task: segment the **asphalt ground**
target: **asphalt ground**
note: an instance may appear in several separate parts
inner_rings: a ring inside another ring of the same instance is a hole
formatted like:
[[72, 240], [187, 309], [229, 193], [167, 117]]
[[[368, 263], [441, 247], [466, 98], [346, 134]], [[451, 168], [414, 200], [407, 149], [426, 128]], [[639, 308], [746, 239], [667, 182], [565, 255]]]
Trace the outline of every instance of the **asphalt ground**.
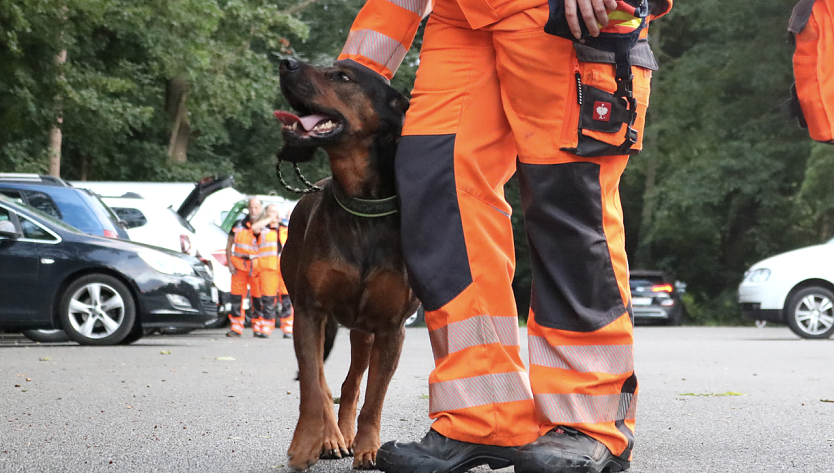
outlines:
[[[71, 343], [38, 344], [14, 334], [0, 334], [0, 472], [291, 472], [286, 466], [286, 453], [297, 417], [299, 395], [292, 341], [279, 338], [255, 339], [248, 330], [241, 339], [226, 338], [223, 330], [204, 330], [181, 336], [152, 336], [126, 347], [82, 347]], [[636, 445], [630, 472], [834, 472], [834, 340], [800, 340], [785, 327], [764, 328], [636, 327], [636, 368], [640, 383]], [[433, 364], [426, 328], [410, 328], [402, 359], [389, 391], [383, 415], [382, 440], [419, 440], [429, 428], [427, 378]], [[337, 394], [349, 363], [349, 345], [346, 330], [341, 331], [325, 371], [332, 390]], [[350, 472], [351, 459], [320, 461], [311, 472]]]

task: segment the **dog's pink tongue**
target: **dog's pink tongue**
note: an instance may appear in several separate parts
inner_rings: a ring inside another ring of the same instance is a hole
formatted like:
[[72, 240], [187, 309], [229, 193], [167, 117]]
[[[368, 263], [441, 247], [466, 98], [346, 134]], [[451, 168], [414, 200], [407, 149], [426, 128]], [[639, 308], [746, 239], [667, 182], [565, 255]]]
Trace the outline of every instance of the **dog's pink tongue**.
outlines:
[[300, 123], [303, 128], [307, 131], [311, 130], [320, 122], [327, 119], [327, 117], [320, 115], [310, 115], [303, 117], [299, 117], [296, 115], [289, 112], [281, 111], [275, 111], [274, 113], [275, 117], [285, 125], [291, 125], [296, 122]]

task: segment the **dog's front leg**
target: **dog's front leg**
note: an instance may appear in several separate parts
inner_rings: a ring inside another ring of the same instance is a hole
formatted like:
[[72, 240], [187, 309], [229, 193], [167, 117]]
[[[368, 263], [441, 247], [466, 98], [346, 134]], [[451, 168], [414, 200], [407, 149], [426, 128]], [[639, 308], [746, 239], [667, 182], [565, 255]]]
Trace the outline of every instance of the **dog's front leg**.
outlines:
[[[327, 459], [339, 459], [350, 454], [349, 448], [350, 444], [344, 438], [337, 423], [337, 419], [333, 400], [332, 393], [326, 381], [324, 373], [324, 366], [322, 362], [319, 377], [326, 404], [322, 410], [321, 420], [323, 428], [323, 440], [320, 454], [320, 458]], [[324, 334], [322, 331], [322, 339]]]
[[373, 339], [373, 334], [363, 332], [354, 329], [350, 331], [351, 349], [351, 365], [347, 376], [341, 388], [341, 397], [338, 420], [339, 428], [352, 455], [355, 436], [356, 412], [363, 376], [369, 365]]
[[294, 333], [294, 348], [298, 362], [300, 390], [299, 418], [288, 453], [290, 467], [301, 470], [306, 469], [316, 463], [322, 450], [325, 430], [322, 413], [324, 409], [332, 409], [332, 398], [327, 398], [322, 388], [323, 382], [323, 347], [325, 315], [307, 310], [299, 304], [295, 308]]
[[360, 469], [375, 469], [377, 451], [381, 445], [379, 437], [383, 402], [390, 382], [397, 367], [405, 336], [405, 330], [403, 326], [389, 331], [375, 333], [371, 353], [370, 366], [364, 403], [358, 418], [358, 430], [354, 445], [354, 458], [353, 467]]

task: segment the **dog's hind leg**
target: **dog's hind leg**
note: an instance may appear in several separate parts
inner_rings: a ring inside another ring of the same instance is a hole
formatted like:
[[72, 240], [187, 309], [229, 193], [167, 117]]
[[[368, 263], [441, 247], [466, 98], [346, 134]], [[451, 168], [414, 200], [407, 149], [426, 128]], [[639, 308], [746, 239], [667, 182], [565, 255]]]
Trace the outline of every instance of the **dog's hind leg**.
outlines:
[[383, 402], [389, 385], [397, 366], [405, 337], [405, 329], [401, 326], [390, 331], [377, 332], [374, 336], [370, 360], [370, 366], [364, 403], [358, 418], [358, 428], [356, 438], [354, 442], [354, 456], [353, 467], [359, 469], [375, 469], [377, 451], [381, 445], [379, 437]]
[[339, 429], [352, 454], [355, 435], [356, 412], [361, 386], [361, 382], [370, 362], [370, 356], [374, 335], [356, 330], [350, 330], [351, 348], [351, 362], [349, 371], [341, 389], [341, 397], [338, 420]]
[[323, 440], [320, 454], [320, 458], [325, 459], [338, 459], [350, 455], [349, 446], [350, 444], [346, 442], [338, 426], [332, 393], [325, 379], [323, 360], [320, 366], [320, 375], [321, 389], [324, 394], [326, 404], [323, 409], [321, 419], [323, 430]]

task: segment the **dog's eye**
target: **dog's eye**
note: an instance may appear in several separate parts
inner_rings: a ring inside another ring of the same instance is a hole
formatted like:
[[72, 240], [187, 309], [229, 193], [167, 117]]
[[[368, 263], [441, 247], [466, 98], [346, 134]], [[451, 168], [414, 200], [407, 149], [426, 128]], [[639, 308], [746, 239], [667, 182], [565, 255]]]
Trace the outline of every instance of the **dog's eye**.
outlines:
[[348, 82], [351, 80], [349, 76], [345, 73], [340, 71], [336, 71], [336, 72], [331, 73], [330, 78], [333, 81]]

